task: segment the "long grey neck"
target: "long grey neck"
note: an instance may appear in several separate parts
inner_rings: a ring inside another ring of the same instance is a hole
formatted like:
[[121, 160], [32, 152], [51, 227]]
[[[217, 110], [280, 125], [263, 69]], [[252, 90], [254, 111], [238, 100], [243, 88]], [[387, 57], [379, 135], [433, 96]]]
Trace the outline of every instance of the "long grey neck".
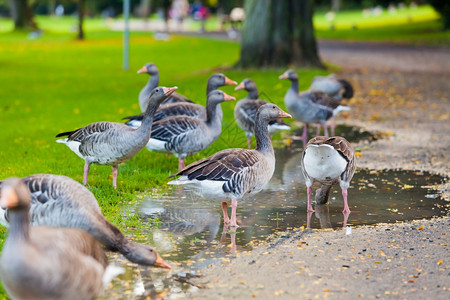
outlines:
[[[219, 87], [223, 85], [219, 85], [209, 82], [208, 80], [206, 92], [206, 96], [208, 97], [209, 93], [214, 90], [219, 88]], [[222, 105], [217, 105], [216, 108], [217, 111], [216, 112], [221, 122], [223, 118], [223, 112], [221, 106]]]
[[159, 83], [159, 74], [154, 74], [156, 75], [151, 75], [147, 83], [143, 89], [141, 91], [139, 95], [139, 99], [141, 103], [141, 111], [145, 112], [145, 110], [148, 105], [149, 101], [148, 97], [153, 89], [157, 87]]
[[250, 99], [254, 100], [258, 99], [258, 95], [259, 96], [257, 88], [252, 88], [248, 90], [248, 94], [247, 98]]
[[[220, 116], [220, 112], [222, 112], [220, 103], [216, 102], [211, 102], [213, 103], [207, 103], [207, 107], [206, 108], [207, 112], [207, 116], [206, 123], [208, 126], [217, 125], [216, 123], [218, 122], [221, 123]], [[219, 109], [220, 107], [220, 111]]]
[[291, 79], [291, 85], [290, 90], [298, 94], [299, 90], [299, 84], [298, 79]]
[[259, 118], [259, 114], [257, 114], [255, 120], [255, 136], [257, 144], [256, 149], [258, 151], [265, 153], [269, 153], [274, 154], [274, 152], [271, 140], [269, 137], [268, 128], [268, 124], [267, 120], [262, 120], [264, 119]]
[[144, 134], [150, 136], [147, 138], [150, 138], [151, 130], [153, 119], [153, 117], [156, 111], [160, 104], [154, 101], [150, 101], [148, 105], [146, 110], [140, 127], [135, 130], [140, 134]]
[[26, 208], [15, 209], [9, 211], [9, 224], [8, 239], [12, 241], [29, 241], [29, 230], [30, 224], [29, 207]]

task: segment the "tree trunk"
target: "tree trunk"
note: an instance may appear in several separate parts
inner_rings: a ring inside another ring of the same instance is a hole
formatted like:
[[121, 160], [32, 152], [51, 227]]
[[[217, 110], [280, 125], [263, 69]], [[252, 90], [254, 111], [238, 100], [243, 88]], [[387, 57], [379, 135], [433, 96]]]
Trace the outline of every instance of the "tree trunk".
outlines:
[[272, 0], [246, 0], [244, 6], [246, 17], [242, 34], [240, 67], [265, 67], [269, 66], [284, 67], [289, 65], [323, 67], [317, 53], [317, 49], [312, 20], [313, 9], [312, 6], [312, 0], [301, 0], [303, 1], [291, 0], [280, 1]]
[[340, 2], [342, 1], [338, 0], [332, 0], [331, 3], [331, 10], [335, 12], [339, 11], [340, 9]]
[[37, 26], [33, 18], [33, 13], [31, 8], [28, 4], [28, 0], [9, 0], [11, 11], [12, 17], [14, 21], [14, 26], [15, 30], [37, 29]]
[[78, 5], [77, 9], [78, 13], [78, 34], [77, 38], [80, 40], [83, 40], [85, 36], [84, 33], [83, 25], [84, 21], [85, 0], [78, 0]]

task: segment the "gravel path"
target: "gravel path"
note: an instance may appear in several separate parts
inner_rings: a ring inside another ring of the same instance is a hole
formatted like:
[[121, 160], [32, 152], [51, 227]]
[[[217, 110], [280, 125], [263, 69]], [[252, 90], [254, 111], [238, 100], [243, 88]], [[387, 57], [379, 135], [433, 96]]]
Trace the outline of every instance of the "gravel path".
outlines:
[[[386, 224], [373, 227], [365, 226], [352, 229], [352, 234], [347, 234], [346, 230], [298, 230], [287, 233], [249, 252], [239, 252], [220, 266], [209, 266], [195, 283], [205, 287], [190, 295], [193, 299], [273, 299], [326, 299], [448, 299], [450, 295], [450, 259], [448, 241], [450, 217], [440, 219], [424, 220], [395, 224]], [[373, 142], [362, 142], [356, 145], [362, 151], [357, 163], [358, 167], [377, 169], [396, 168], [412, 170], [424, 170], [448, 176], [450, 172], [450, 108], [449, 104], [450, 52], [448, 48], [415, 48], [382, 44], [345, 43], [331, 41], [321, 41], [319, 45], [321, 57], [326, 61], [344, 67], [338, 75], [355, 83], [356, 97], [347, 103], [353, 108], [351, 113], [342, 116], [337, 122], [361, 126], [367, 130], [380, 132], [384, 138]], [[439, 187], [449, 200], [449, 182]]]

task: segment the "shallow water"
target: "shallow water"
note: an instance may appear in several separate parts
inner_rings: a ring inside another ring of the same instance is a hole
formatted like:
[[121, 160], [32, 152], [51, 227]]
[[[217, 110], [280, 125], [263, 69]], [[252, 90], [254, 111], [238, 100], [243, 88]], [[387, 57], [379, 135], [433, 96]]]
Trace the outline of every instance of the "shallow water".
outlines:
[[[221, 207], [219, 202], [201, 198], [187, 188], [174, 187], [164, 194], [154, 190], [151, 194], [143, 195], [143, 200], [138, 213], [144, 222], [151, 221], [156, 217], [160, 219], [160, 227], [149, 232], [143, 231], [135, 234], [139, 237], [146, 237], [144, 242], [153, 245], [173, 267], [171, 271], [143, 268], [127, 263], [116, 254], [112, 260], [126, 267], [126, 273], [115, 280], [105, 299], [126, 297], [138, 299], [148, 294], [153, 299], [163, 298], [168, 299], [181, 297], [188, 292], [197, 288], [189, 283], [189, 278], [196, 275], [198, 271], [210, 264], [217, 264], [234, 256], [236, 252], [251, 250], [253, 246], [266, 240], [270, 234], [307, 226], [308, 220], [306, 209], [307, 200], [305, 183], [300, 168], [301, 149], [294, 147], [276, 150], [276, 168], [273, 178], [263, 191], [240, 202], [237, 211], [237, 215], [239, 227], [235, 233], [223, 232]], [[400, 171], [389, 170], [383, 171], [359, 170], [355, 173], [348, 192], [349, 205], [352, 212], [348, 217], [347, 226], [367, 225], [379, 223], [389, 223], [447, 215], [449, 205], [434, 188], [444, 181], [443, 177], [422, 172]], [[315, 206], [316, 212], [309, 215], [311, 228], [340, 228], [344, 225], [343, 202], [339, 186], [333, 186], [328, 205]]]

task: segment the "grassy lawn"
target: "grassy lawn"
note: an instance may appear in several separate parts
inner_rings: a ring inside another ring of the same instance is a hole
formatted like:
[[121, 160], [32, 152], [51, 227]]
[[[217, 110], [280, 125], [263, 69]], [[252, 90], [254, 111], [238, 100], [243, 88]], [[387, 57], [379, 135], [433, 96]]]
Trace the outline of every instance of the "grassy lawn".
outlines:
[[[0, 136], [0, 180], [12, 176], [24, 176], [37, 173], [63, 174], [81, 182], [84, 162], [64, 145], [55, 143], [55, 135], [60, 132], [75, 129], [96, 121], [120, 121], [123, 116], [139, 113], [138, 94], [148, 79], [148, 75], [139, 75], [135, 72], [147, 62], [155, 62], [160, 69], [162, 86], [179, 86], [179, 92], [204, 105], [206, 82], [210, 74], [221, 71], [237, 82], [251, 76], [259, 87], [263, 97], [281, 105], [284, 94], [289, 86], [288, 82], [280, 81], [277, 77], [285, 70], [247, 71], [228, 69], [238, 60], [239, 44], [232, 42], [172, 36], [170, 41], [157, 41], [148, 33], [133, 33], [131, 37], [131, 67], [129, 71], [122, 71], [122, 34], [106, 31], [88, 31], [88, 40], [80, 42], [73, 39], [73, 34], [47, 33], [37, 40], [26, 40], [26, 34], [0, 33], [0, 80], [2, 84], [0, 91], [0, 125], [2, 129]], [[103, 212], [109, 220], [125, 231], [127, 235], [133, 236], [133, 228], [142, 226], [134, 210], [137, 204], [136, 194], [154, 189], [165, 189], [168, 175], [177, 171], [177, 160], [173, 156], [169, 158], [164, 154], [150, 152], [145, 149], [134, 158], [120, 166], [117, 192], [111, 185], [111, 168], [107, 166], [92, 166], [89, 176], [89, 187], [98, 199]], [[197, 160], [214, 151], [230, 147], [242, 147], [246, 145], [244, 133], [238, 129], [233, 118], [234, 103], [224, 103], [223, 135], [210, 148], [188, 159], [188, 163]], [[314, 70], [300, 70], [301, 88], [306, 88], [313, 76], [325, 72]], [[235, 92], [233, 87], [224, 87], [224, 91], [239, 98], [247, 96], [242, 92]], [[1, 226], [0, 245], [4, 241], [6, 229]]]

